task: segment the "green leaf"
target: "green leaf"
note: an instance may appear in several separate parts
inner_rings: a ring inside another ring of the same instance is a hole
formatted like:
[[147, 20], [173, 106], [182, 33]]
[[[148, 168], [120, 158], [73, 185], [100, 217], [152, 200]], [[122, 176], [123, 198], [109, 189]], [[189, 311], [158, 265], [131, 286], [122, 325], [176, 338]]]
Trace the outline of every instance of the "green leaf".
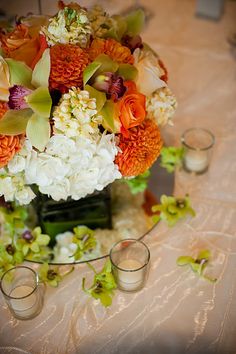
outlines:
[[111, 38], [117, 40], [115, 41], [119, 41], [118, 35], [117, 31], [115, 27], [112, 27], [106, 31], [102, 37], [103, 38]]
[[145, 22], [145, 15], [143, 11], [144, 10], [139, 9], [137, 10], [132, 12], [125, 17], [125, 19], [127, 26], [126, 34], [132, 37], [137, 35], [140, 34], [144, 26]]
[[174, 226], [177, 222], [180, 219], [185, 217], [189, 214], [193, 216], [195, 215], [195, 213], [190, 204], [190, 200], [188, 196], [184, 198], [179, 198], [171, 197], [164, 195], [162, 195], [160, 199], [161, 200], [161, 204], [155, 205], [151, 208], [153, 212], [160, 211], [160, 218], [168, 223], [168, 226]]
[[210, 256], [210, 254], [211, 254], [209, 250], [201, 250], [198, 255], [197, 259], [200, 260], [204, 260], [202, 259], [209, 260]]
[[124, 182], [128, 184], [129, 187], [132, 194], [136, 194], [142, 192], [146, 190], [148, 185], [148, 180], [150, 176], [150, 171], [148, 170], [142, 174], [130, 179], [124, 178], [123, 179]]
[[17, 61], [13, 59], [8, 58], [4, 60], [7, 62], [9, 68], [10, 76], [10, 82], [11, 86], [16, 85], [21, 85], [26, 87], [32, 89], [31, 81], [32, 75], [32, 70], [24, 63], [20, 61]]
[[177, 265], [181, 266], [189, 264], [194, 262], [194, 259], [192, 257], [188, 256], [180, 256], [177, 260]]
[[90, 97], [96, 99], [96, 105], [98, 114], [103, 107], [107, 99], [106, 98], [106, 94], [103, 92], [99, 91], [91, 86], [90, 85], [86, 85], [84, 89], [89, 92]]
[[44, 234], [39, 234], [41, 235], [38, 235], [36, 240], [38, 244], [38, 245], [42, 246], [40, 245], [48, 245], [48, 244], [50, 241], [50, 237], [48, 235]]
[[127, 29], [127, 25], [126, 21], [123, 16], [117, 15], [113, 15], [112, 17], [116, 22], [116, 36], [119, 42], [121, 41], [121, 39], [124, 35]]
[[109, 307], [112, 303], [112, 298], [109, 294], [105, 293], [101, 293], [99, 297], [101, 302], [104, 307]]
[[108, 55], [104, 54], [100, 54], [96, 59], [96, 62], [101, 64], [101, 66], [97, 69], [96, 74], [97, 75], [101, 74], [105, 72], [115, 72], [118, 70], [119, 66], [119, 64], [113, 61]]
[[92, 286], [88, 289], [85, 288], [85, 278], [82, 279], [82, 288], [87, 294], [91, 295], [94, 299], [99, 299], [102, 305], [106, 307], [111, 305], [112, 301], [113, 291], [117, 286], [114, 278], [112, 273], [112, 269], [110, 260], [108, 260], [105, 264], [101, 272], [96, 272], [93, 268], [89, 263], [87, 263], [94, 272], [95, 273], [94, 278], [94, 280]]
[[138, 71], [133, 65], [127, 64], [120, 64], [117, 73], [120, 76], [126, 81], [126, 80], [130, 80], [135, 81], [137, 77], [138, 73]]
[[36, 147], [39, 151], [43, 151], [50, 138], [50, 133], [51, 129], [50, 124], [48, 119], [40, 116], [34, 113], [28, 122], [28, 124], [26, 130], [26, 134], [30, 141], [32, 145], [32, 146]]
[[1, 119], [0, 122], [0, 134], [11, 135], [16, 135], [24, 133], [29, 120], [33, 113], [31, 109], [24, 109], [22, 110], [8, 110]]
[[164, 168], [166, 168], [167, 172], [171, 173], [174, 172], [176, 167], [182, 165], [182, 162], [184, 154], [184, 149], [182, 148], [178, 148], [171, 146], [169, 147], [163, 147], [161, 150], [161, 162], [160, 166]]
[[49, 91], [47, 87], [39, 87], [29, 95], [25, 97], [25, 99], [30, 108], [36, 113], [41, 116], [44, 117], [48, 118], [50, 115], [52, 104], [52, 100]]
[[160, 217], [159, 215], [154, 215], [152, 218], [153, 223], [155, 224], [159, 222], [161, 218]]
[[210, 258], [210, 251], [208, 250], [203, 250], [199, 252], [197, 259], [193, 259], [192, 257], [188, 256], [181, 256], [176, 260], [177, 265], [182, 266], [189, 265], [194, 273], [196, 273], [201, 277], [206, 280], [212, 282], [216, 282], [217, 280], [216, 278], [212, 278], [204, 274], [203, 274], [208, 263], [208, 259]]
[[197, 263], [194, 263], [194, 262], [190, 264], [191, 267], [193, 271], [199, 274], [200, 275], [201, 275], [202, 267], [202, 265]]
[[32, 251], [36, 253], [40, 251], [39, 245], [35, 242], [34, 241], [31, 245], [31, 247], [30, 247]]
[[25, 256], [26, 256], [29, 250], [29, 245], [25, 244], [22, 249], [22, 251], [24, 255]]
[[96, 247], [97, 242], [94, 236], [94, 231], [83, 225], [79, 225], [81, 226], [78, 226], [73, 229], [74, 235], [72, 241], [74, 243], [78, 246], [73, 256], [75, 260], [79, 260], [86, 252], [89, 252]]
[[42, 57], [41, 58], [36, 65], [33, 71], [32, 76], [32, 80], [31, 82], [34, 87], [39, 87], [41, 86], [48, 87], [49, 83], [49, 78], [51, 66], [50, 61], [50, 50], [48, 47], [43, 53]]
[[93, 62], [85, 68], [85, 69], [83, 73], [83, 81], [84, 87], [87, 83], [99, 68], [101, 67], [102, 63], [100, 62], [95, 61]]
[[103, 125], [105, 129], [112, 130], [110, 131], [115, 132], [115, 125], [114, 121], [115, 117], [115, 106], [113, 101], [108, 99], [100, 112], [101, 116], [103, 117], [103, 121], [102, 125]]

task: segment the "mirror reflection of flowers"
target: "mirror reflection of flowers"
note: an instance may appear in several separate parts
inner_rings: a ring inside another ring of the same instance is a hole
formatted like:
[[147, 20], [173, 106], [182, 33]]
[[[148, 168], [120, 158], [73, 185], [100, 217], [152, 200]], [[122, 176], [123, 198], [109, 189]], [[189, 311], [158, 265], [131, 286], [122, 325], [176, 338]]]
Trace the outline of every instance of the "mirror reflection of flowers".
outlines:
[[1, 29], [0, 38], [1, 49], [0, 64], [0, 196], [4, 196], [6, 201], [16, 201], [20, 204], [28, 204], [35, 196], [31, 185], [37, 185], [40, 192], [56, 200], [71, 198], [77, 200], [97, 190], [102, 190], [116, 179], [138, 176], [148, 170], [160, 154], [162, 143], [160, 126], [170, 123], [176, 107], [176, 101], [167, 84], [168, 75], [165, 66], [158, 56], [147, 44], [143, 43], [140, 34], [145, 20], [142, 10], [137, 10], [125, 16], [109, 16], [100, 6], [95, 6], [91, 9], [85, 9], [74, 3], [66, 4], [59, 0], [59, 12], [53, 17], [31, 15], [17, 19], [15, 28]]

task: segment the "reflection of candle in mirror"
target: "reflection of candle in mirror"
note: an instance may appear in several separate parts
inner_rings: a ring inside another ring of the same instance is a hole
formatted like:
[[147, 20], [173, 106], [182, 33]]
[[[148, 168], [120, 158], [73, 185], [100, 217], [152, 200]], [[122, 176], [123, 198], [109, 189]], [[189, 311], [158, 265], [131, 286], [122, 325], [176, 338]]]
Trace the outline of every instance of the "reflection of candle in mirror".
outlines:
[[38, 308], [37, 303], [38, 305], [36, 294], [32, 291], [35, 289], [30, 286], [26, 285], [22, 285], [15, 288], [11, 291], [10, 296], [16, 299], [11, 299], [10, 303], [12, 308], [16, 314], [20, 317], [25, 318], [34, 315]]
[[205, 151], [187, 151], [184, 157], [185, 166], [189, 171], [196, 172], [202, 172], [206, 170], [208, 166], [208, 159], [207, 152]]
[[120, 288], [127, 291], [134, 291], [140, 288], [142, 285], [144, 281], [144, 272], [143, 274], [144, 269], [141, 267], [143, 266], [139, 261], [132, 259], [125, 259], [118, 264], [119, 269], [117, 278], [119, 285]]

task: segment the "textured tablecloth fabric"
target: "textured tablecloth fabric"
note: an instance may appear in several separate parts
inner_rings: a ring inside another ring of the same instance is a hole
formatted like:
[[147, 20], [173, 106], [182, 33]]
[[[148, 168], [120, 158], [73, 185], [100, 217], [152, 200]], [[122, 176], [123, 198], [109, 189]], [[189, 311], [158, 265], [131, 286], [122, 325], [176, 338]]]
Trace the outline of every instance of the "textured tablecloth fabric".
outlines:
[[[61, 354], [69, 353], [88, 354], [113, 354], [117, 353], [164, 354], [202, 353], [235, 354], [236, 350], [236, 190], [236, 63], [226, 38], [236, 30], [236, 2], [230, 1], [226, 3], [225, 14], [220, 22], [213, 22], [195, 17], [195, 2], [191, 0], [150, 0], [142, 3], [153, 11], [154, 15], [144, 33], [144, 38], [161, 56], [169, 69], [170, 77], [169, 83], [179, 102], [179, 106], [175, 118], [175, 126], [165, 128], [164, 132], [165, 140], [170, 144], [178, 145], [181, 134], [185, 129], [195, 126], [206, 127], [214, 133], [216, 140], [213, 157], [209, 171], [201, 176], [193, 176], [183, 171], [176, 172], [175, 185], [175, 196], [181, 196], [188, 192], [197, 214], [195, 218], [181, 221], [173, 228], [169, 228], [162, 222], [144, 239], [151, 251], [151, 268], [146, 287], [140, 292], [133, 294], [127, 294], [117, 291], [112, 306], [106, 310], [96, 301], [86, 296], [81, 289], [81, 281], [84, 276], [91, 281], [93, 275], [86, 265], [77, 265], [75, 271], [65, 279], [57, 289], [47, 288], [43, 310], [38, 317], [29, 321], [18, 321], [11, 316], [1, 295], [0, 300], [0, 353]], [[218, 278], [217, 284], [212, 284], [198, 277], [186, 268], [176, 266], [176, 258], [181, 255], [196, 255], [203, 247], [212, 251], [212, 261], [207, 273]], [[125, 7], [125, 2], [112, 1], [118, 8]], [[98, 268], [103, 265], [101, 261], [94, 264]]]

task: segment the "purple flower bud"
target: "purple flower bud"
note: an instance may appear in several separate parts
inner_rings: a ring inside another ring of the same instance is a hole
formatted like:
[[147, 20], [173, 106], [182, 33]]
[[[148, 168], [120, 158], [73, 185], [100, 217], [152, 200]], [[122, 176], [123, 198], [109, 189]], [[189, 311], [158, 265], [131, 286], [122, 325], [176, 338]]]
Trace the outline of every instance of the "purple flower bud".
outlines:
[[142, 40], [140, 36], [138, 35], [137, 35], [133, 37], [127, 35], [122, 38], [122, 44], [128, 47], [131, 50], [132, 54], [136, 48], [143, 48]]
[[15, 85], [9, 89], [10, 93], [9, 100], [8, 104], [10, 109], [17, 110], [28, 108], [28, 106], [24, 98], [24, 97], [28, 95], [33, 91], [29, 89], [19, 85]]
[[122, 77], [110, 72], [106, 72], [102, 74], [97, 76], [93, 85], [93, 87], [100, 91], [102, 91], [106, 93], [108, 97], [108, 98], [112, 98], [115, 102], [116, 101], [123, 96], [126, 91], [126, 87], [124, 86], [123, 79]]
[[32, 233], [28, 230], [26, 230], [22, 235], [22, 237], [26, 242], [31, 243], [33, 241], [33, 237]]

